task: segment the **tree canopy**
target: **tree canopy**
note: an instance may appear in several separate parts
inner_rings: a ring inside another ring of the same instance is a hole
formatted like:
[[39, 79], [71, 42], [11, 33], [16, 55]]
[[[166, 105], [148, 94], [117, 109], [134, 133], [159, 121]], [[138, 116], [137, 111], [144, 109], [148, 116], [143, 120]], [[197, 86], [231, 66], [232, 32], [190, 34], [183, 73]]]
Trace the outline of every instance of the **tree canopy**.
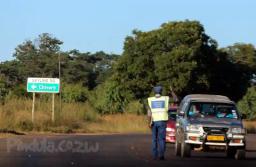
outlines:
[[[24, 94], [17, 93], [18, 92], [26, 92], [26, 81], [28, 77], [52, 77], [59, 78], [59, 62], [60, 60], [61, 72], [61, 81], [69, 87], [74, 87], [81, 86], [81, 89], [85, 88], [90, 90], [94, 88], [98, 85], [104, 82], [111, 73], [112, 68], [112, 64], [116, 61], [119, 55], [113, 54], [108, 54], [101, 51], [94, 53], [81, 53], [77, 50], [73, 50], [64, 52], [59, 49], [63, 43], [63, 42], [49, 34], [44, 33], [34, 40], [28, 40], [24, 42], [16, 47], [14, 55], [15, 59], [11, 61], [7, 61], [0, 64], [1, 82], [3, 77], [5, 81], [2, 85], [1, 94], [7, 95], [2, 91], [6, 86], [8, 90], [12, 90], [19, 96], [23, 96]], [[87, 99], [82, 97], [77, 99]], [[62, 95], [66, 97], [71, 97], [69, 96]], [[73, 90], [71, 89], [64, 89], [67, 90]], [[19, 90], [16, 89], [23, 89]]]
[[[231, 95], [236, 100], [247, 90], [239, 87], [240, 81], [236, 84], [232, 83], [237, 79], [246, 82], [242, 84], [247, 86], [249, 74], [242, 72], [242, 68], [235, 62], [233, 62], [228, 59], [234, 55], [227, 52], [223, 52], [217, 49], [217, 42], [211, 38], [206, 34], [202, 25], [196, 21], [187, 21], [183, 22], [172, 22], [163, 24], [160, 28], [149, 32], [133, 31], [133, 35], [126, 38], [124, 45], [124, 51], [122, 56], [114, 68], [113, 80], [119, 83], [118, 85], [122, 85], [124, 89], [131, 91], [135, 98], [139, 99], [149, 96], [152, 89], [156, 84], [160, 84], [164, 86], [165, 90], [168, 90], [171, 84], [175, 91], [181, 96], [191, 93], [218, 93], [226, 95]], [[233, 92], [234, 88], [237, 92]]]

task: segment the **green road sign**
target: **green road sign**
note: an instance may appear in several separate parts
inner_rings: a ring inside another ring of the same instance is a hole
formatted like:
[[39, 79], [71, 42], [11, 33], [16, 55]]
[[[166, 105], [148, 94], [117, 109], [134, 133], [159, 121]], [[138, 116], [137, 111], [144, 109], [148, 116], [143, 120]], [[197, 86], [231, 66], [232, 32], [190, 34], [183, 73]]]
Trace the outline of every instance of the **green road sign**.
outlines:
[[58, 78], [28, 78], [27, 83], [27, 91], [30, 92], [47, 93], [59, 93], [60, 83]]

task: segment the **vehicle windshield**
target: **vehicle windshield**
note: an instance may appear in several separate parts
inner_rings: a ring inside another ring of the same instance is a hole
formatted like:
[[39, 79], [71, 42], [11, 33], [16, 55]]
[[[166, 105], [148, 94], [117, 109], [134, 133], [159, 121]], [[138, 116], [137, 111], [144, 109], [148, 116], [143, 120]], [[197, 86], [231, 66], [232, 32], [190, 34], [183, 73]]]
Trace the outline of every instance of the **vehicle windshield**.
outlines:
[[198, 102], [194, 102], [193, 104], [192, 102], [187, 113], [187, 116], [190, 117], [202, 117], [200, 118], [209, 117], [222, 118], [237, 119], [238, 117], [237, 109], [236, 108], [234, 104], [218, 103], [212, 103]]

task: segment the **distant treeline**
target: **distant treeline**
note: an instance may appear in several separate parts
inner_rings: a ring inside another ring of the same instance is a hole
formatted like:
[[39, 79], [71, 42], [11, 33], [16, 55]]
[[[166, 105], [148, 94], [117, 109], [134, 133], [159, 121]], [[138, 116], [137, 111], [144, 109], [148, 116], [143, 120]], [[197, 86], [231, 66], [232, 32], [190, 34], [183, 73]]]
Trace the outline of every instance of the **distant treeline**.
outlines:
[[[15, 59], [11, 61], [7, 61], [0, 64], [0, 80], [1, 100], [15, 96], [18, 97], [31, 97], [26, 91], [26, 77], [59, 77], [58, 64], [60, 57], [63, 98], [66, 102], [82, 102], [86, 101], [90, 102], [99, 113], [113, 113], [126, 111], [140, 113], [144, 112], [143, 107], [145, 102], [145, 98], [151, 94], [153, 86], [160, 83], [165, 89], [165, 94], [168, 94], [170, 84], [176, 93], [181, 97], [191, 93], [205, 93], [220, 94], [228, 96], [237, 103], [240, 99], [239, 105], [241, 112], [246, 113], [252, 119], [256, 118], [255, 110], [256, 106], [256, 92], [254, 88], [251, 84], [252, 77], [256, 72], [256, 48], [251, 44], [239, 43], [223, 48], [219, 48], [217, 42], [205, 33], [204, 27], [197, 21], [185, 21], [163, 23], [160, 28], [151, 31], [145, 32], [134, 30], [131, 35], [126, 37], [124, 44], [124, 49], [122, 55], [108, 54], [103, 52], [89, 53], [82, 53], [77, 50], [73, 50], [64, 52], [59, 49], [63, 42], [56, 38], [46, 33], [40, 35], [33, 41], [28, 40], [16, 47], [14, 55]], [[249, 96], [247, 91], [249, 87]]]

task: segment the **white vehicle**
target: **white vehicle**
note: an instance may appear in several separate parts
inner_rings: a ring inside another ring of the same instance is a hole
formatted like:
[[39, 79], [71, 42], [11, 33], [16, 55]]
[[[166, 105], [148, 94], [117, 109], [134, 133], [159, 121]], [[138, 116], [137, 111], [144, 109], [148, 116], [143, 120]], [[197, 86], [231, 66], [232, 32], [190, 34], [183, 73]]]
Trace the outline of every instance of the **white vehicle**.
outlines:
[[191, 154], [191, 150], [204, 151], [206, 152], [211, 151], [220, 151], [225, 152], [228, 157], [239, 159], [245, 159], [245, 148], [246, 144], [245, 137], [246, 131], [243, 127], [242, 120], [242, 116], [238, 112], [234, 102], [227, 97], [218, 95], [205, 95], [197, 94], [195, 95], [188, 95], [182, 100], [178, 110], [178, 114], [176, 122], [176, 133], [175, 152], [177, 156], [185, 157], [189, 157]]

